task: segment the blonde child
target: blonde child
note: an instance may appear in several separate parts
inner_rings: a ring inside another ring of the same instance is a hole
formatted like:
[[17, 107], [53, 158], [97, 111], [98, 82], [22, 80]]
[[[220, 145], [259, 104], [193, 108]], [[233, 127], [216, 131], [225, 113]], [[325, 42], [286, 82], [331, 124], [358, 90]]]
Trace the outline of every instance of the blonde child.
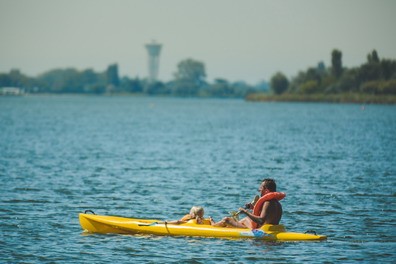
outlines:
[[195, 219], [197, 224], [203, 224], [204, 216], [204, 208], [199, 206], [194, 206], [190, 209], [190, 213], [184, 216], [179, 220], [173, 221], [167, 223], [174, 224], [180, 224], [188, 222], [190, 220]]

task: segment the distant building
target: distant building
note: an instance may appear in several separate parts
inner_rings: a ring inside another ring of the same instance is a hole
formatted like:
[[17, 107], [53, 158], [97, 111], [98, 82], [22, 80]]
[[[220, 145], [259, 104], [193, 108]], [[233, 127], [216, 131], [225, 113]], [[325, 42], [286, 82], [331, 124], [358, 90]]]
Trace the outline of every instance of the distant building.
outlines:
[[149, 68], [149, 80], [150, 82], [154, 82], [158, 79], [159, 65], [159, 57], [162, 45], [157, 43], [154, 41], [151, 42], [153, 43], [147, 44], [145, 46], [148, 52], [149, 58], [148, 64]]
[[2, 87], [4, 88], [0, 88], [0, 95], [20, 95], [24, 94], [23, 90], [21, 88], [15, 87]]

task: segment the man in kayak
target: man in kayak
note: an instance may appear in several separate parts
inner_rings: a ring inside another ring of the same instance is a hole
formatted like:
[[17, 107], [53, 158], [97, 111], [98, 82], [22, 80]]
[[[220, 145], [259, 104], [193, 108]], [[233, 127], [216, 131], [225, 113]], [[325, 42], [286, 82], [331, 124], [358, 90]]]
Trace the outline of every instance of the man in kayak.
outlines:
[[284, 198], [286, 194], [282, 193], [276, 192], [276, 182], [272, 179], [264, 179], [260, 185], [259, 190], [261, 197], [255, 204], [248, 203], [245, 207], [249, 209], [253, 209], [253, 213], [244, 208], [239, 208], [240, 212], [248, 216], [238, 221], [231, 217], [225, 217], [220, 221], [216, 223], [212, 223], [212, 225], [217, 226], [229, 226], [241, 228], [248, 228], [253, 229], [258, 228], [265, 224], [269, 224], [278, 225], [282, 216], [282, 207], [279, 200]]

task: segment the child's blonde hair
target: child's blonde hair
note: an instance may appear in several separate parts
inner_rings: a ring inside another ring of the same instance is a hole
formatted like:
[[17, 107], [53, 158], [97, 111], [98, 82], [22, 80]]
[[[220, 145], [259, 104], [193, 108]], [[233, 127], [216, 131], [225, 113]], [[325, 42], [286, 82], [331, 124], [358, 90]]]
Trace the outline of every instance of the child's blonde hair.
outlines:
[[203, 217], [204, 213], [204, 208], [199, 206], [193, 206], [190, 211], [190, 216], [194, 218], [198, 217], [199, 216]]

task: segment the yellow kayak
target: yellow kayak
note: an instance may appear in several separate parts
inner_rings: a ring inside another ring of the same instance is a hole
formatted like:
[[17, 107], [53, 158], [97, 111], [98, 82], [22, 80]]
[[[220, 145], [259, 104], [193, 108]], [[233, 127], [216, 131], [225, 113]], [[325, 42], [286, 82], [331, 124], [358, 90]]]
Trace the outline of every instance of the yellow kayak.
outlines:
[[94, 233], [141, 234], [165, 236], [189, 236], [206, 237], [229, 238], [251, 238], [272, 241], [306, 241], [325, 240], [327, 237], [323, 235], [318, 235], [310, 233], [302, 233], [286, 232], [284, 225], [265, 225], [258, 229], [251, 230], [247, 228], [217, 227], [210, 225], [207, 220], [207, 224], [197, 224], [194, 219], [182, 224], [173, 224], [164, 222], [159, 220], [149, 219], [139, 219], [110, 216], [106, 216], [80, 213], [79, 218], [80, 224], [83, 230], [89, 232]]

